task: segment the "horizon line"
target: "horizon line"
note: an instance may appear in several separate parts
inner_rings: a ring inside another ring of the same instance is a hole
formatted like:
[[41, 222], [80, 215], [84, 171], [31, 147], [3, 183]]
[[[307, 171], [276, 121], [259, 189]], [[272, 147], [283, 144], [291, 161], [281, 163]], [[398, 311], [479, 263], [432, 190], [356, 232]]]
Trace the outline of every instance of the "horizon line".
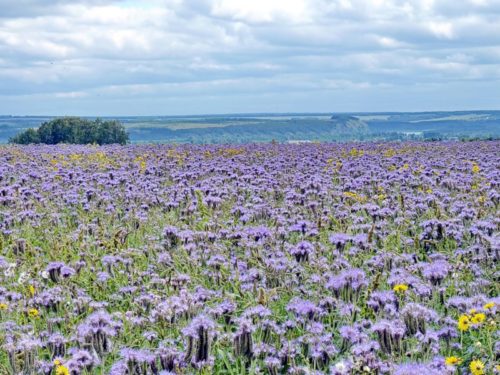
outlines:
[[180, 114], [168, 115], [164, 114], [138, 115], [121, 115], [117, 114], [113, 115], [55, 115], [29, 114], [25, 115], [13, 114], [0, 114], [0, 118], [11, 117], [24, 117], [28, 118], [33, 117], [42, 117], [46, 118], [51, 117], [72, 117], [95, 118], [107, 118], [120, 117], [124, 118], [129, 117], [168, 117], [172, 118], [183, 117], [215, 117], [219, 116], [223, 117], [234, 116], [261, 116], [280, 115], [297, 116], [301, 115], [312, 116], [324, 115], [347, 114], [361, 115], [378, 114], [395, 114], [410, 113], [414, 114], [437, 113], [457, 113], [480, 112], [500, 112], [500, 109], [473, 109], [469, 110], [465, 109], [459, 109], [455, 110], [427, 110], [405, 111], [342, 111], [320, 112], [239, 112], [190, 114]]

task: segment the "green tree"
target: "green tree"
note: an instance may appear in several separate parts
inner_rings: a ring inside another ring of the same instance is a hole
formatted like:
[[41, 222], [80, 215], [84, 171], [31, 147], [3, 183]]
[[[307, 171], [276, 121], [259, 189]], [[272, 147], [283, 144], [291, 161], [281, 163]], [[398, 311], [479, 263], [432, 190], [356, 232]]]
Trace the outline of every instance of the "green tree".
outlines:
[[30, 128], [16, 135], [9, 140], [9, 142], [13, 143], [22, 144], [35, 144], [40, 143], [40, 139], [37, 130], [35, 129]]
[[125, 144], [129, 142], [129, 136], [122, 124], [118, 121], [114, 120], [104, 121], [100, 119], [93, 120], [84, 119], [77, 117], [66, 117], [62, 118], [57, 118], [44, 123], [37, 129], [30, 129], [18, 134], [9, 140], [10, 143], [25, 144], [35, 143], [52, 144], [66, 143], [71, 144], [83, 144], [96, 143], [100, 145], [105, 144]]

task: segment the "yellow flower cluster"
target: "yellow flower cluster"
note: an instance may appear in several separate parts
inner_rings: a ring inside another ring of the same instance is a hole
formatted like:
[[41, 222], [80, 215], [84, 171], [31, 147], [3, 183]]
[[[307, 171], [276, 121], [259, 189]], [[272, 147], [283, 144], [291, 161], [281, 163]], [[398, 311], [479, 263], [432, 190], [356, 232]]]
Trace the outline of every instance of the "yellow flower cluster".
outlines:
[[493, 308], [495, 305], [495, 303], [493, 302], [488, 302], [490, 303], [486, 303], [483, 307], [484, 310], [488, 310], [493, 309]]
[[355, 148], [353, 148], [349, 151], [349, 155], [352, 157], [360, 157], [364, 155], [364, 150], [359, 149]]
[[451, 366], [453, 366], [461, 364], [462, 360], [461, 358], [454, 356], [449, 356], [451, 357], [447, 357], [445, 360], [446, 365]]
[[343, 193], [344, 197], [352, 199], [358, 202], [364, 202], [366, 201], [366, 197], [365, 197], [354, 192], [353, 192], [348, 191]]
[[480, 167], [477, 165], [479, 164], [473, 163], [472, 169], [472, 173], [476, 174], [480, 172]]
[[388, 150], [384, 152], [384, 157], [389, 158], [394, 156], [395, 154], [396, 156], [396, 151], [393, 149], [392, 148], [388, 149]]
[[69, 370], [66, 366], [62, 365], [61, 361], [60, 360], [56, 360], [55, 359], [54, 364], [56, 367], [55, 375], [69, 375]]
[[461, 315], [458, 320], [458, 329], [463, 332], [467, 331], [470, 327], [470, 321], [469, 316], [464, 314], [465, 315]]
[[475, 360], [471, 362], [469, 368], [472, 374], [473, 375], [483, 375], [484, 373], [484, 363], [479, 360]]
[[404, 293], [408, 290], [408, 285], [404, 284], [398, 284], [393, 287], [393, 291], [397, 293], [403, 294]]
[[[477, 312], [477, 310], [473, 309], [468, 314], [464, 314], [459, 317], [457, 324], [460, 331], [464, 332], [468, 330], [472, 324], [477, 325], [481, 325], [486, 319], [486, 314], [481, 312]], [[485, 310], [490, 309], [495, 305], [492, 301], [491, 303], [484, 305]]]

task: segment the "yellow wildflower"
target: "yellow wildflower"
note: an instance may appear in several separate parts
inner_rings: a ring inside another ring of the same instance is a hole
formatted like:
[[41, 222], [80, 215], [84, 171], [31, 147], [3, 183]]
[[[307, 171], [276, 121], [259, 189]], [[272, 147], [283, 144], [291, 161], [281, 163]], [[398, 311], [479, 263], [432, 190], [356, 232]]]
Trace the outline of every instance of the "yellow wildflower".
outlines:
[[398, 284], [393, 287], [394, 292], [399, 293], [403, 293], [407, 291], [408, 289], [408, 285], [404, 284]]
[[483, 307], [484, 310], [488, 310], [492, 309], [495, 305], [495, 303], [493, 302], [488, 302], [490, 303], [486, 303]]
[[473, 375], [483, 375], [484, 373], [484, 364], [479, 360], [475, 360], [471, 362], [469, 368], [472, 374]]
[[33, 285], [29, 285], [28, 290], [31, 297], [33, 297], [35, 294], [35, 287]]
[[2, 310], [6, 310], [8, 307], [7, 303], [0, 303], [0, 311]]
[[365, 197], [354, 192], [348, 191], [343, 193], [344, 197], [352, 199], [358, 202], [363, 202], [367, 199]]
[[483, 313], [478, 313], [474, 315], [471, 320], [472, 320], [472, 323], [476, 324], [480, 324], [484, 322], [486, 318], [486, 315]]
[[388, 157], [387, 158], [394, 156], [396, 153], [396, 151], [395, 150], [391, 148], [384, 152], [384, 157]]
[[463, 332], [468, 330], [470, 326], [470, 321], [469, 316], [465, 315], [463, 315], [459, 317], [458, 323], [458, 327], [460, 331], [464, 331]]
[[480, 171], [480, 167], [475, 163], [473, 163], [472, 170], [473, 173], [476, 174]]
[[33, 318], [35, 318], [39, 316], [39, 312], [38, 309], [34, 308], [32, 308], [28, 310], [28, 315]]
[[66, 366], [60, 365], [56, 367], [56, 375], [69, 375], [69, 370]]
[[55, 366], [60, 366], [62, 364], [60, 360], [59, 359], [55, 359], [53, 363], [54, 363]]
[[449, 356], [451, 357], [447, 357], [445, 360], [446, 365], [451, 366], [459, 365], [462, 361], [461, 358], [454, 356]]

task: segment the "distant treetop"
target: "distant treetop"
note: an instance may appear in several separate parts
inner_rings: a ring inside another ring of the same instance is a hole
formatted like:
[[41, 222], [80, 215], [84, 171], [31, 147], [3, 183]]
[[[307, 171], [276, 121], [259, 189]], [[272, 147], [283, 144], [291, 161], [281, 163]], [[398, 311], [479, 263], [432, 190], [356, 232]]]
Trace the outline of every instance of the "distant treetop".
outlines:
[[44, 123], [37, 129], [28, 129], [11, 138], [8, 142], [19, 144], [57, 144], [61, 143], [76, 144], [91, 144], [95, 143], [100, 145], [107, 144], [125, 144], [129, 142], [129, 136], [122, 124], [118, 121], [114, 120], [104, 121], [100, 119], [90, 120], [77, 117], [65, 117], [54, 119]]

